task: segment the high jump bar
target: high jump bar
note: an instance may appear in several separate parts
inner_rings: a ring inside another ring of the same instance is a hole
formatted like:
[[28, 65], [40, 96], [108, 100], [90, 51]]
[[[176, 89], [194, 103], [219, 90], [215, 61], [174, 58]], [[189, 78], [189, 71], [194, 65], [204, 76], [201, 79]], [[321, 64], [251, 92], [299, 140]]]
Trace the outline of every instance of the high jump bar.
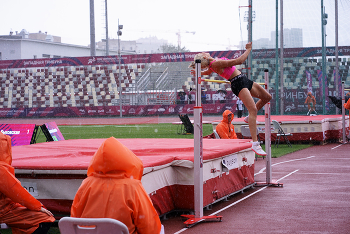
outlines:
[[[203, 79], [201, 80], [206, 82], [221, 83], [230, 83], [230, 81], [222, 80], [217, 80], [207, 79]], [[265, 83], [256, 83], [260, 85], [265, 85]]]

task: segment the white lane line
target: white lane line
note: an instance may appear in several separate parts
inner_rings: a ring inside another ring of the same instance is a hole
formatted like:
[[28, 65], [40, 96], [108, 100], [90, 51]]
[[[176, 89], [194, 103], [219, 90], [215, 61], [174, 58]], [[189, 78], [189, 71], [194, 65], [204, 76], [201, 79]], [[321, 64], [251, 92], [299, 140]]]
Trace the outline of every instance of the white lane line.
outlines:
[[341, 173], [301, 173], [299, 174], [306, 175], [337, 175], [342, 176], [345, 174]]
[[137, 125], [77, 125], [71, 126], [69, 127], [76, 128], [81, 128], [85, 127], [98, 128], [113, 127], [118, 128], [129, 128], [133, 127], [138, 128], [147, 128], [147, 127], [149, 128], [150, 126], [145, 126], [139, 125], [135, 124]]
[[337, 148], [343, 145], [341, 144], [337, 146], [336, 146], [330, 149], [332, 150]]
[[331, 159], [332, 161], [337, 160], [350, 160], [350, 158], [334, 158], [332, 157]]
[[[308, 159], [315, 157], [316, 156], [309, 156], [309, 157], [297, 159], [290, 160], [277, 163], [271, 165], [271, 166], [275, 166], [280, 164], [292, 162], [297, 161]], [[255, 176], [262, 173], [266, 170], [266, 167], [265, 167], [261, 169], [258, 173], [254, 174], [254, 176]]]
[[279, 179], [276, 181], [278, 182], [291, 175], [299, 171], [299, 169], [298, 169], [294, 171]]
[[[229, 205], [211, 214], [208, 216], [212, 216], [217, 214], [237, 204], [254, 195], [262, 191], [268, 187], [269, 186], [264, 186], [266, 187], [261, 188], [258, 190], [250, 194], [245, 197], [244, 197]], [[276, 181], [278, 182], [295, 173], [300, 169], [298, 169], [294, 171], [279, 179]], [[184, 228], [178, 231], [173, 234], [178, 234], [183, 232], [187, 230], [188, 230], [188, 228]], [[200, 222], [205, 220], [201, 220], [197, 222]]]

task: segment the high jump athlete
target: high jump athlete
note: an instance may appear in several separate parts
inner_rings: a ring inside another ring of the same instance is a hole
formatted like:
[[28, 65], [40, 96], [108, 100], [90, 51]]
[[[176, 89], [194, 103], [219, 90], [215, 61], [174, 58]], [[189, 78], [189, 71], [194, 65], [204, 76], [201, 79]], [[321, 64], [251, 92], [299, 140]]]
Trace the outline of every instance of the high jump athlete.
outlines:
[[[197, 54], [194, 58], [194, 60], [201, 59], [201, 68], [207, 69], [201, 72], [201, 76], [205, 75], [209, 75], [214, 72], [218, 74], [222, 77], [230, 81], [231, 85], [231, 89], [234, 94], [240, 98], [248, 110], [249, 115], [243, 120], [248, 123], [251, 134], [253, 141], [252, 145], [252, 149], [256, 154], [264, 156], [266, 155], [266, 152], [261, 148], [260, 144], [257, 140], [256, 130], [257, 118], [257, 114], [260, 109], [267, 103], [271, 100], [272, 96], [261, 86], [255, 82], [250, 80], [235, 67], [236, 65], [240, 65], [247, 59], [250, 52], [252, 48], [252, 44], [250, 41], [246, 46], [246, 51], [239, 57], [235, 59], [229, 59], [225, 58], [215, 59], [211, 57], [209, 53], [204, 52]], [[193, 61], [189, 67], [191, 68], [195, 68], [195, 64]], [[254, 102], [253, 97], [260, 99], [256, 103]], [[194, 70], [192, 70], [192, 74], [194, 74]]]

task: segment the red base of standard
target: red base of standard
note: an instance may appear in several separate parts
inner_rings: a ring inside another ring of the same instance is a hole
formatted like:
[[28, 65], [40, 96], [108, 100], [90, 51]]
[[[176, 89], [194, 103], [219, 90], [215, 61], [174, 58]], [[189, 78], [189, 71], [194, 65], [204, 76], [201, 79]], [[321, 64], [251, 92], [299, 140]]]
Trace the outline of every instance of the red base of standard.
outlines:
[[217, 215], [211, 216], [203, 216], [200, 218], [195, 218], [195, 216], [193, 215], [181, 215], [181, 216], [189, 219], [184, 222], [184, 225], [185, 223], [186, 227], [190, 227], [200, 222], [201, 221], [222, 221], [222, 216], [215, 216]]

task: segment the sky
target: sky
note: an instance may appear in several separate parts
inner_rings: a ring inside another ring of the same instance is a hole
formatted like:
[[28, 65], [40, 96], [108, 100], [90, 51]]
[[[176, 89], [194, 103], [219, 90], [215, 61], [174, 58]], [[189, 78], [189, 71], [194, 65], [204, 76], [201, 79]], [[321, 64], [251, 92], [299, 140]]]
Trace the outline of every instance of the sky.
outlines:
[[[241, 40], [247, 41], [247, 24], [244, 20], [244, 16], [248, 9], [248, 0], [220, 0], [214, 1], [204, 0], [200, 1], [182, 0], [173, 1], [161, 0], [126, 0], [122, 1], [114, 0], [108, 0], [108, 29], [110, 38], [117, 38], [118, 18], [120, 24], [123, 25], [121, 40], [134, 40], [151, 36], [167, 40], [169, 44], [178, 45], [178, 31], [181, 37], [181, 46], [193, 51], [213, 51], [217, 50], [238, 49]], [[46, 32], [51, 35], [60, 36], [62, 43], [81, 45], [86, 46], [90, 44], [90, 15], [89, 0], [14, 0], [8, 1], [2, 0], [1, 7], [3, 9], [0, 15], [0, 35], [8, 35], [10, 31], [20, 31], [25, 28], [29, 33]], [[303, 28], [304, 46], [320, 46], [321, 39], [320, 12], [320, 0], [284, 0], [284, 28]], [[256, 16], [253, 25], [253, 39], [264, 38], [271, 38], [271, 31], [275, 31], [276, 23], [275, 0], [253, 0], [253, 10]], [[350, 31], [349, 17], [347, 13], [350, 9], [350, 0], [339, 0], [339, 45], [349, 45]], [[96, 42], [105, 37], [105, 23], [104, 0], [94, 0]], [[327, 30], [327, 45], [334, 45], [334, 0], [324, 0], [326, 11], [329, 15]]]

